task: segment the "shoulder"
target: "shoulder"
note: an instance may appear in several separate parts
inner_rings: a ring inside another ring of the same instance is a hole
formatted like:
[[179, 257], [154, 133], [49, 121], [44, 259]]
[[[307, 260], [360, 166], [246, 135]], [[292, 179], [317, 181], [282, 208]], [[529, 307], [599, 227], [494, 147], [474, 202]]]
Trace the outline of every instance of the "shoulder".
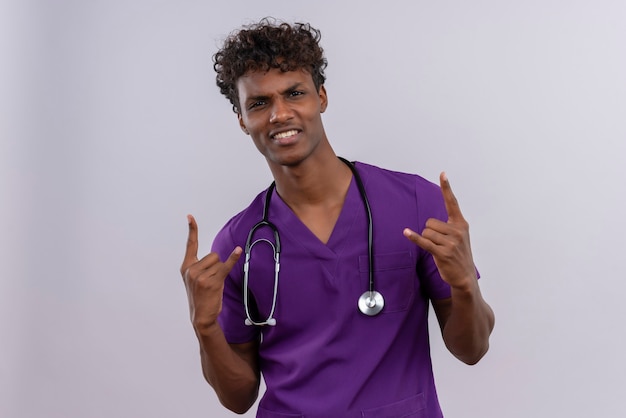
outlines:
[[370, 185], [370, 187], [391, 187], [406, 188], [419, 194], [432, 195], [441, 195], [440, 187], [434, 183], [417, 174], [403, 172], [387, 169], [361, 162], [356, 162], [355, 165], [363, 178], [364, 183]]
[[445, 205], [441, 191], [440, 186], [426, 179], [420, 175], [381, 168], [367, 163], [358, 162], [354, 164], [362, 177], [368, 194], [372, 195], [372, 199], [379, 199], [385, 202], [387, 206], [393, 202], [413, 208], [415, 214], [423, 221], [428, 218], [432, 217], [444, 220], [448, 218], [445, 209]]

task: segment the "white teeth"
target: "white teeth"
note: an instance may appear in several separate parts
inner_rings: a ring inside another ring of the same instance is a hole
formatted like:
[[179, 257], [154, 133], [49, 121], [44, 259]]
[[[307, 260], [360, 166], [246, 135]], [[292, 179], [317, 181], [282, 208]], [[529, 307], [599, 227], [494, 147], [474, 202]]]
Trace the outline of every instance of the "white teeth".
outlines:
[[299, 132], [296, 130], [291, 130], [285, 132], [279, 133], [275, 135], [274, 136], [275, 139], [280, 139], [295, 135]]

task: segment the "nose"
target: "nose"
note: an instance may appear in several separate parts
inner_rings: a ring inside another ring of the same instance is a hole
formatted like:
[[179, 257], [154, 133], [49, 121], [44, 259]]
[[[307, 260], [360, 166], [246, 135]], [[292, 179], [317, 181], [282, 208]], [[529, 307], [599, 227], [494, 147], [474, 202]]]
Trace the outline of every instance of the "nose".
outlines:
[[273, 102], [272, 112], [270, 116], [270, 123], [282, 123], [288, 121], [293, 115], [292, 110], [284, 100], [280, 99]]

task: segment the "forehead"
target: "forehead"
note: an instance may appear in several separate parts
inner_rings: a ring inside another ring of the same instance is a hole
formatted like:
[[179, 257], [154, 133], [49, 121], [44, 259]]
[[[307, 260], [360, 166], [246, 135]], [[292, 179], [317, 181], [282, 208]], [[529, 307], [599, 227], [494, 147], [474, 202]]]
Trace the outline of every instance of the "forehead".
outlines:
[[308, 87], [314, 87], [314, 83], [311, 74], [304, 69], [283, 72], [279, 69], [272, 68], [266, 71], [249, 71], [237, 80], [237, 87], [240, 98], [244, 100], [248, 97], [264, 96], [282, 92], [295, 86]]

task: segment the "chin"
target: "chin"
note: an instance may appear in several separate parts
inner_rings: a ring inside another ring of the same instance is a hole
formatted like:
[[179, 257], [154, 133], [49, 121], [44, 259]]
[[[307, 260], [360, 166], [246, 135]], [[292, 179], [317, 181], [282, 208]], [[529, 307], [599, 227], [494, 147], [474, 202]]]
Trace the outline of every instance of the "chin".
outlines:
[[273, 155], [268, 158], [268, 162], [271, 164], [290, 167], [299, 166], [297, 165], [301, 164], [307, 157], [296, 153], [290, 154], [281, 153], [280, 155]]

